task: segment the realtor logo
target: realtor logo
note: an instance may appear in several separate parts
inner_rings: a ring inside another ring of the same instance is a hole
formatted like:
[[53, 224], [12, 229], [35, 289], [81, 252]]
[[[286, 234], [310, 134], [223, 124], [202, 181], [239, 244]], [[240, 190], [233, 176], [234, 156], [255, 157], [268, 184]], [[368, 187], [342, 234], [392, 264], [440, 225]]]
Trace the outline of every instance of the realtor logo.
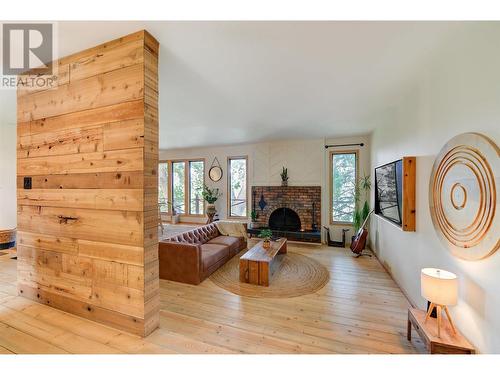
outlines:
[[5, 75], [16, 75], [31, 70], [35, 73], [40, 74], [52, 74], [52, 68], [49, 63], [53, 60], [53, 25], [48, 23], [32, 23], [28, 24], [14, 23], [4, 23], [2, 27], [3, 37], [2, 49], [3, 55], [3, 69], [2, 73]]
[[56, 24], [52, 23], [3, 23], [1, 28], [2, 34], [1, 40], [2, 44], [1, 48], [2, 56], [1, 60], [2, 66], [0, 84], [0, 89], [22, 89], [26, 90], [35, 89], [51, 89], [57, 87], [57, 64], [52, 64], [56, 55], [55, 43], [56, 37], [55, 33], [56, 29]]
[[3, 69], [2, 73], [5, 75], [17, 75], [29, 70], [36, 74], [44, 74], [48, 75], [52, 74], [52, 65], [50, 63], [53, 59], [53, 25], [49, 23], [4, 23], [2, 28], [3, 34], [3, 41], [2, 45], [3, 57], [2, 61], [3, 65]]

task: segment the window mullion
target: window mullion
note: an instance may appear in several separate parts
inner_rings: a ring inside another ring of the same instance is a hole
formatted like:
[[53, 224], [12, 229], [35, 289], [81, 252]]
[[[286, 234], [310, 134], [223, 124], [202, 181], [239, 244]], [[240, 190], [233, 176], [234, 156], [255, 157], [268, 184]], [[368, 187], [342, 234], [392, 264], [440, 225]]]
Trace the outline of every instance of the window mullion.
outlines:
[[173, 214], [172, 205], [173, 198], [172, 191], [172, 183], [173, 169], [171, 161], [168, 161], [167, 168], [168, 168], [167, 189], [167, 197], [169, 204], [167, 205], [168, 207], [167, 211], [171, 214]]
[[184, 213], [185, 215], [189, 215], [189, 187], [189, 164], [190, 163], [185, 160], [183, 161], [184, 167]]

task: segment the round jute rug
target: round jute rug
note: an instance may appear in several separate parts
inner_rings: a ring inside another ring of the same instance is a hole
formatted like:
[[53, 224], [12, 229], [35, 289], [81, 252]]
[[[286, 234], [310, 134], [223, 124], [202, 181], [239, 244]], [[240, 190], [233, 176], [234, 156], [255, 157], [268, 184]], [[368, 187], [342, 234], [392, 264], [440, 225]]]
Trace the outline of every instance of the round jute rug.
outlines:
[[285, 256], [280, 266], [276, 271], [268, 287], [254, 285], [246, 283], [240, 283], [239, 278], [239, 257], [246, 252], [242, 252], [231, 259], [231, 260], [210, 276], [210, 280], [220, 287], [238, 295], [249, 297], [276, 298], [286, 298], [299, 296], [313, 293], [325, 286], [329, 279], [329, 271], [322, 265], [313, 259], [303, 255], [289, 251]]

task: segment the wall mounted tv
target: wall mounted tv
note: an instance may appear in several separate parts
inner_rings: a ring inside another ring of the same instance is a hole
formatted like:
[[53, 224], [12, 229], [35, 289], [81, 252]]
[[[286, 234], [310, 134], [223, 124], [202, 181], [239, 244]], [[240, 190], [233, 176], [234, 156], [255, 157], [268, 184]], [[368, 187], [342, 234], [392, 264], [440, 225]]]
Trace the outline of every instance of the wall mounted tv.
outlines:
[[399, 226], [405, 231], [415, 231], [415, 175], [416, 159], [413, 157], [404, 157], [403, 159], [397, 160], [375, 168], [375, 213], [380, 216]]

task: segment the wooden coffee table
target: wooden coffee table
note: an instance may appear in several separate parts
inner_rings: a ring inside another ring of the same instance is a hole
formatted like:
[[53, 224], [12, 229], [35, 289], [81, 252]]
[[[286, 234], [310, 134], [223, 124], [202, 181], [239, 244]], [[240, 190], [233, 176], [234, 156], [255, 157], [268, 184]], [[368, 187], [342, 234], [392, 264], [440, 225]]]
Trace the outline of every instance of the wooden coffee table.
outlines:
[[268, 286], [273, 275], [278, 268], [287, 252], [287, 238], [281, 238], [276, 241], [271, 241], [271, 245], [269, 249], [265, 249], [263, 246], [264, 241], [261, 241], [244, 254], [240, 259], [239, 267], [240, 275], [240, 282], [244, 282], [257, 285]]

